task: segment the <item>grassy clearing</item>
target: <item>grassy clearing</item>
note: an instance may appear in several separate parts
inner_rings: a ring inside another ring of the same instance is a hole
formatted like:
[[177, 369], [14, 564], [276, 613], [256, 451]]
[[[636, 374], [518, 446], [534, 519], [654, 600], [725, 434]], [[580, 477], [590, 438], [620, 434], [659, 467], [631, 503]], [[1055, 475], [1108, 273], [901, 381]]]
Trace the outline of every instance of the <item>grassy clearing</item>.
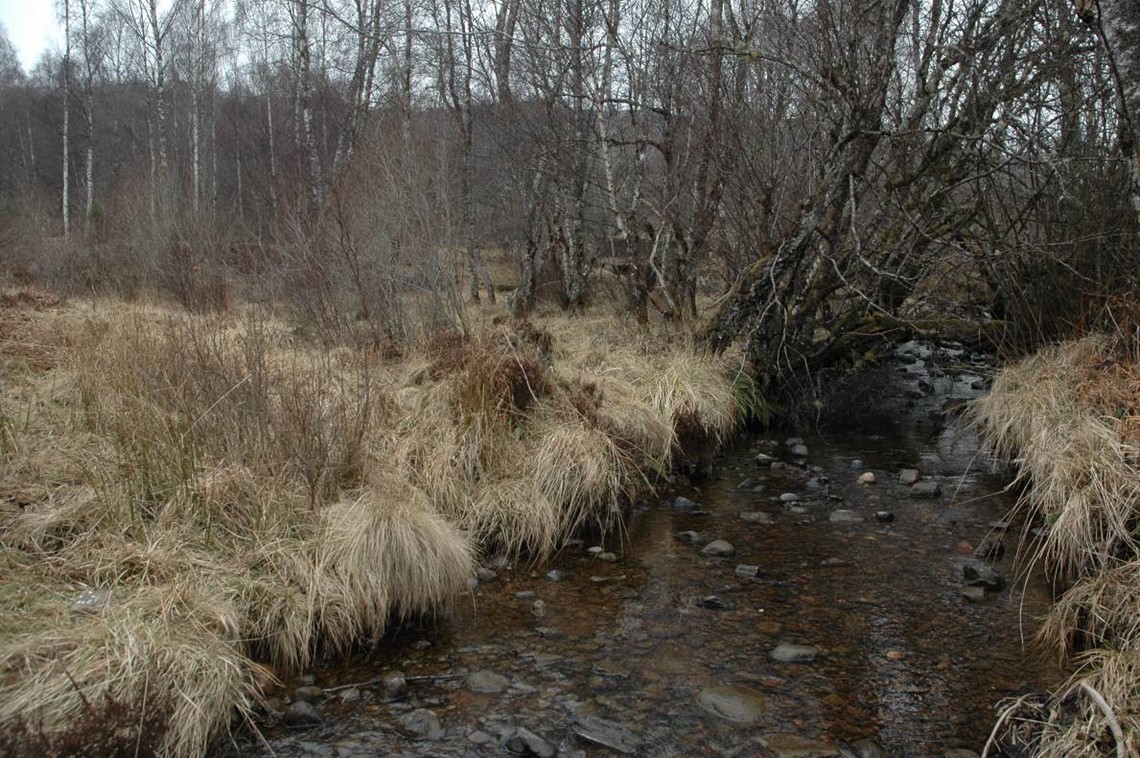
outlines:
[[1010, 737], [1037, 755], [1058, 756], [1140, 753], [1140, 492], [1138, 429], [1140, 422], [1140, 366], [1131, 350], [1122, 350], [1118, 339], [1089, 337], [1043, 350], [999, 373], [990, 395], [974, 404], [972, 416], [997, 452], [1015, 460], [1025, 488], [1019, 506], [1028, 512], [1027, 523], [1042, 524], [1041, 536], [1031, 541], [1034, 561], [1040, 561], [1065, 590], [1040, 629], [1039, 640], [1076, 668], [1072, 678], [1046, 701], [1025, 698], [1010, 704], [1003, 716]]
[[[482, 553], [503, 551], [539, 561], [580, 527], [620, 528], [622, 503], [671, 467], [684, 439], [715, 446], [737, 423], [732, 371], [725, 362], [605, 316], [540, 315], [522, 326], [489, 314], [466, 335], [435, 334], [397, 360], [362, 350], [320, 347], [265, 309], [246, 307], [211, 316], [181, 314], [157, 303], [57, 302], [47, 296], [8, 293], [0, 302], [0, 677], [0, 751], [63, 753], [101, 733], [100, 752], [155, 750], [168, 755], [200, 755], [236, 712], [246, 718], [274, 676], [305, 668], [319, 651], [340, 652], [381, 633], [394, 617], [442, 611], [461, 592]], [[96, 594], [87, 610], [72, 605], [86, 590]]]

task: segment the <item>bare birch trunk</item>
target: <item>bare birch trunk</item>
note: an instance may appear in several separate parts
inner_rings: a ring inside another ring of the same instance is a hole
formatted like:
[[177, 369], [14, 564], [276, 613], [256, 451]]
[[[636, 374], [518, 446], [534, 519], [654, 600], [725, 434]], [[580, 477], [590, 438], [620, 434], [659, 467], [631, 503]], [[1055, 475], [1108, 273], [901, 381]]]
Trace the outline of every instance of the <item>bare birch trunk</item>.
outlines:
[[70, 241], [69, 192], [69, 150], [70, 128], [70, 112], [71, 44], [70, 19], [70, 0], [64, 0], [63, 5], [65, 40], [63, 101], [62, 138], [62, 180], [61, 203], [63, 230], [65, 242]]
[[294, 21], [294, 41], [297, 57], [298, 79], [298, 105], [302, 144], [308, 163], [310, 188], [309, 186], [310, 211], [315, 216], [323, 206], [323, 179], [320, 158], [313, 121], [311, 67], [311, 49], [308, 28], [309, 0], [297, 0]]

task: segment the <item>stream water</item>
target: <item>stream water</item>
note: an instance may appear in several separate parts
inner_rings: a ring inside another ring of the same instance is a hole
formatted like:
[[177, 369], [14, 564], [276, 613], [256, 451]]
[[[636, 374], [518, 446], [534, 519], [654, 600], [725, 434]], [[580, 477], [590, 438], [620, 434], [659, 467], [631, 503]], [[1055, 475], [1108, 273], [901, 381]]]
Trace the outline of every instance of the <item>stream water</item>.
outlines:
[[[963, 595], [963, 565], [983, 539], [998, 539], [1011, 502], [972, 435], [930, 420], [943, 403], [977, 394], [981, 383], [960, 371], [931, 369], [920, 360], [870, 383], [879, 396], [855, 391], [852, 401], [901, 408], [901, 413], [849, 418], [843, 431], [800, 430], [808, 456], [794, 456], [784, 434], [751, 438], [724, 452], [700, 487], [683, 486], [635, 509], [622, 534], [607, 539], [602, 556], [587, 543], [572, 543], [543, 567], [497, 565], [448, 618], [402, 628], [386, 638], [378, 653], [314, 671], [320, 723], [305, 730], [268, 727], [263, 741], [237, 744], [242, 754], [313, 755], [555, 755], [607, 755], [615, 750], [641, 755], [874, 755], [943, 756], [957, 749], [982, 750], [1001, 698], [1044, 688], [1060, 674], [1027, 645], [1050, 599], [1042, 580], [1022, 577], [1013, 559], [1021, 523], [1009, 525], [1007, 553], [993, 565], [1007, 580], [1004, 588], [970, 599]], [[941, 496], [917, 500], [899, 476], [906, 467], [920, 470], [923, 482], [939, 484]], [[714, 539], [731, 543], [735, 554], [711, 557], [702, 551]], [[780, 661], [772, 655], [783, 643], [782, 653], [811, 660]], [[758, 453], [774, 457], [775, 465], [757, 462]], [[877, 483], [858, 483], [870, 471]], [[291, 684], [281, 696], [296, 697]]]

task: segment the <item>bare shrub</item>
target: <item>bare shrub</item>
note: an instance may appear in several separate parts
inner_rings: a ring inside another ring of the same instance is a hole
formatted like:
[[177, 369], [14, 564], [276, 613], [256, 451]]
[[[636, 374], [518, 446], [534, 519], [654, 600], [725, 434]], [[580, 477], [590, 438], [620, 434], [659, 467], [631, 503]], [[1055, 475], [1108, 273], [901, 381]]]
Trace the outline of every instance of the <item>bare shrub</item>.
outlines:
[[419, 334], [442, 328], [455, 328], [465, 321], [464, 307], [456, 279], [456, 263], [446, 165], [432, 166], [432, 155], [391, 146], [379, 140], [361, 145], [355, 152], [353, 161], [332, 187], [329, 209], [318, 225], [306, 224], [302, 218], [286, 224], [284, 296], [300, 319], [328, 342], [338, 342], [357, 334], [377, 345], [404, 345]]
[[229, 307], [230, 295], [225, 273], [221, 266], [219, 246], [206, 239], [204, 234], [199, 232], [189, 237], [178, 235], [169, 241], [165, 266], [159, 273], [159, 283], [169, 292], [188, 310], [198, 312], [225, 310]]
[[[383, 405], [373, 384], [367, 358], [318, 350], [288, 351], [282, 330], [253, 312], [238, 326], [200, 318], [173, 319], [158, 327], [135, 321], [111, 345], [125, 351], [100, 351], [84, 375], [88, 393], [98, 396], [100, 383], [110, 382], [119, 405], [106, 412], [123, 464], [139, 487], [136, 502], [166, 499], [171, 491], [193, 486], [199, 462], [227, 462], [249, 467], [271, 480], [299, 475], [313, 505], [334, 496], [342, 488], [362, 484], [365, 440]], [[90, 407], [102, 409], [108, 401], [93, 399]]]

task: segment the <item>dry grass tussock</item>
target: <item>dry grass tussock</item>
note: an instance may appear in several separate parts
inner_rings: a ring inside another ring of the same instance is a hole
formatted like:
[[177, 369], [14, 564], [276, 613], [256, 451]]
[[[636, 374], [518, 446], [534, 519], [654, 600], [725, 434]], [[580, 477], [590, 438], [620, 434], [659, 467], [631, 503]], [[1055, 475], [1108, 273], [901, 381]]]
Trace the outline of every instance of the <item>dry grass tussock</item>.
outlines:
[[[588, 524], [617, 529], [623, 501], [672, 466], [682, 432], [718, 442], [736, 423], [732, 376], [725, 363], [601, 317], [536, 319], [535, 325], [477, 324], [469, 336], [437, 335], [395, 361], [353, 349], [319, 347], [264, 309], [240, 308], [219, 315], [187, 315], [157, 304], [23, 302], [0, 299], [0, 458], [0, 751], [66, 752], [95, 733], [115, 736], [105, 751], [200, 755], [237, 713], [247, 717], [275, 675], [307, 667], [318, 650], [339, 652], [381, 633], [393, 618], [440, 611], [463, 590], [479, 553], [497, 549], [538, 559], [557, 549], [571, 532]], [[73, 601], [89, 589], [93, 607], [81, 610]]]
[[1019, 506], [1028, 511], [1027, 523], [1042, 524], [1041, 536], [1032, 543], [1034, 564], [1040, 561], [1065, 589], [1040, 630], [1040, 641], [1076, 665], [1072, 679], [1046, 702], [1022, 699], [1010, 704], [1003, 717], [1008, 736], [1040, 755], [1140, 754], [1140, 556], [1137, 527], [1140, 510], [1140, 450], [1134, 437], [1139, 393], [1137, 365], [1109, 337], [1093, 336], [1045, 349], [999, 372], [990, 395], [974, 404], [971, 414], [996, 452], [1015, 460], [1024, 489]]

